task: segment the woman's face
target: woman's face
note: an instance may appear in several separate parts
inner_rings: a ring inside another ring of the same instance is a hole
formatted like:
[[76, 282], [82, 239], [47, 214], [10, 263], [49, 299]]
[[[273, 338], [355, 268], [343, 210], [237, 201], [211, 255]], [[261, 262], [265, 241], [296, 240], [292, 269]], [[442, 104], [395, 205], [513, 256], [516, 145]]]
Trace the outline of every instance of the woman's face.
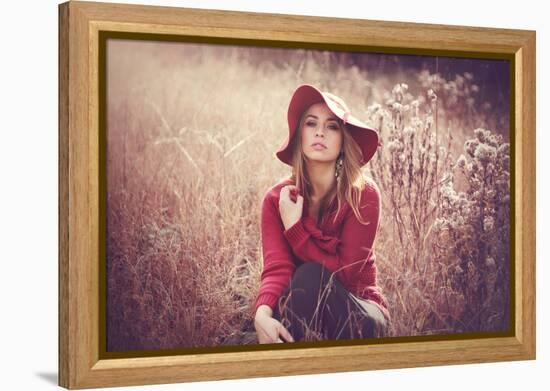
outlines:
[[303, 151], [306, 156], [310, 161], [329, 162], [336, 161], [342, 148], [343, 138], [343, 133], [338, 121], [337, 117], [333, 114], [325, 103], [318, 103], [313, 105], [306, 111], [302, 128], [301, 129], [301, 143]]

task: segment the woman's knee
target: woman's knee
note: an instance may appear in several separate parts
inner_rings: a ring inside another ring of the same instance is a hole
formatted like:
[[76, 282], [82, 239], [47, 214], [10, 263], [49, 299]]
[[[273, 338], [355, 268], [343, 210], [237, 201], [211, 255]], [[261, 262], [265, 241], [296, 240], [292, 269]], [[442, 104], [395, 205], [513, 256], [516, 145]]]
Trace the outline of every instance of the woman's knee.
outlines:
[[306, 262], [298, 267], [295, 271], [288, 287], [283, 296], [289, 296], [290, 301], [301, 306], [311, 305], [315, 306], [318, 301], [321, 294], [326, 288], [330, 272], [325, 268], [322, 265], [311, 262]]
[[297, 268], [289, 285], [289, 289], [292, 293], [293, 299], [303, 303], [307, 303], [316, 306], [321, 297], [326, 298], [331, 289], [330, 278], [331, 272], [319, 264], [311, 262], [306, 262]]
[[331, 272], [319, 263], [313, 262], [305, 262], [296, 269], [293, 276], [294, 283], [298, 283], [301, 285], [305, 285], [309, 286], [313, 283], [319, 283], [322, 279], [327, 280], [330, 276]]
[[387, 335], [388, 322], [383, 315], [379, 310], [375, 311], [369, 311], [369, 312], [366, 318], [366, 331], [369, 337], [383, 337]]

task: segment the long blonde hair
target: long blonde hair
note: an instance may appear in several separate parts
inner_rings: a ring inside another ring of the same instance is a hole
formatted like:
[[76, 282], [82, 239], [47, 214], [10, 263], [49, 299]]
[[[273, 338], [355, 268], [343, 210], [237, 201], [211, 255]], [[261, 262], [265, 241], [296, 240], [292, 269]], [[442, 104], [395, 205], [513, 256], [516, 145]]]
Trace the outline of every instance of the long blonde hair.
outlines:
[[[361, 171], [361, 165], [362, 153], [360, 148], [351, 135], [345, 124], [338, 118], [339, 125], [343, 135], [343, 150], [344, 156], [341, 177], [327, 194], [322, 199], [320, 205], [317, 224], [319, 224], [322, 217], [326, 210], [336, 200], [338, 206], [334, 218], [335, 222], [341, 210], [342, 205], [346, 200], [360, 223], [365, 225], [369, 223], [364, 221], [359, 210], [362, 191], [368, 184], [367, 180]], [[309, 203], [311, 201], [312, 187], [306, 167], [306, 158], [301, 143], [301, 132], [305, 119], [305, 110], [299, 122], [292, 141], [293, 154], [292, 159], [292, 173], [289, 179], [300, 189], [305, 201]]]

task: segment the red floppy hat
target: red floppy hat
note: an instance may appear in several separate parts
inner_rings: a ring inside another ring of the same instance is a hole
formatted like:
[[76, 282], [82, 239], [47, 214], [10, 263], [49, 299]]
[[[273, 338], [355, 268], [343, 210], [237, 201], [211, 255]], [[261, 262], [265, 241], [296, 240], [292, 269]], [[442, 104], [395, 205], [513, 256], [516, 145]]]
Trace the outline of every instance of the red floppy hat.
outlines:
[[369, 127], [351, 114], [347, 106], [343, 100], [337, 96], [328, 92], [322, 92], [315, 87], [311, 85], [304, 84], [299, 86], [295, 91], [291, 99], [288, 110], [288, 118], [289, 132], [288, 136], [276, 153], [279, 160], [288, 165], [291, 165], [292, 155], [291, 141], [292, 141], [302, 113], [312, 105], [318, 103], [326, 103], [331, 112], [343, 121], [346, 125], [351, 135], [361, 149], [363, 158], [360, 164], [363, 166], [372, 158], [380, 144], [378, 132], [376, 130]]

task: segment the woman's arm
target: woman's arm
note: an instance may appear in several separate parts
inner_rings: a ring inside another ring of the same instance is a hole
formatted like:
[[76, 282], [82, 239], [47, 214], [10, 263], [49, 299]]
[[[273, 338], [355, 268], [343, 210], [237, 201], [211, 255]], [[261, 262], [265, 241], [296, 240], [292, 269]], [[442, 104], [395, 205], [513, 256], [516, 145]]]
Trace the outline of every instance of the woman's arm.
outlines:
[[277, 204], [276, 199], [272, 193], [268, 192], [264, 198], [262, 203], [261, 222], [261, 234], [263, 258], [263, 268], [259, 293], [254, 306], [254, 314], [260, 306], [265, 304], [272, 309], [285, 288], [288, 285], [296, 267], [292, 258], [292, 251], [288, 242], [283, 235], [284, 227], [280, 217]]

